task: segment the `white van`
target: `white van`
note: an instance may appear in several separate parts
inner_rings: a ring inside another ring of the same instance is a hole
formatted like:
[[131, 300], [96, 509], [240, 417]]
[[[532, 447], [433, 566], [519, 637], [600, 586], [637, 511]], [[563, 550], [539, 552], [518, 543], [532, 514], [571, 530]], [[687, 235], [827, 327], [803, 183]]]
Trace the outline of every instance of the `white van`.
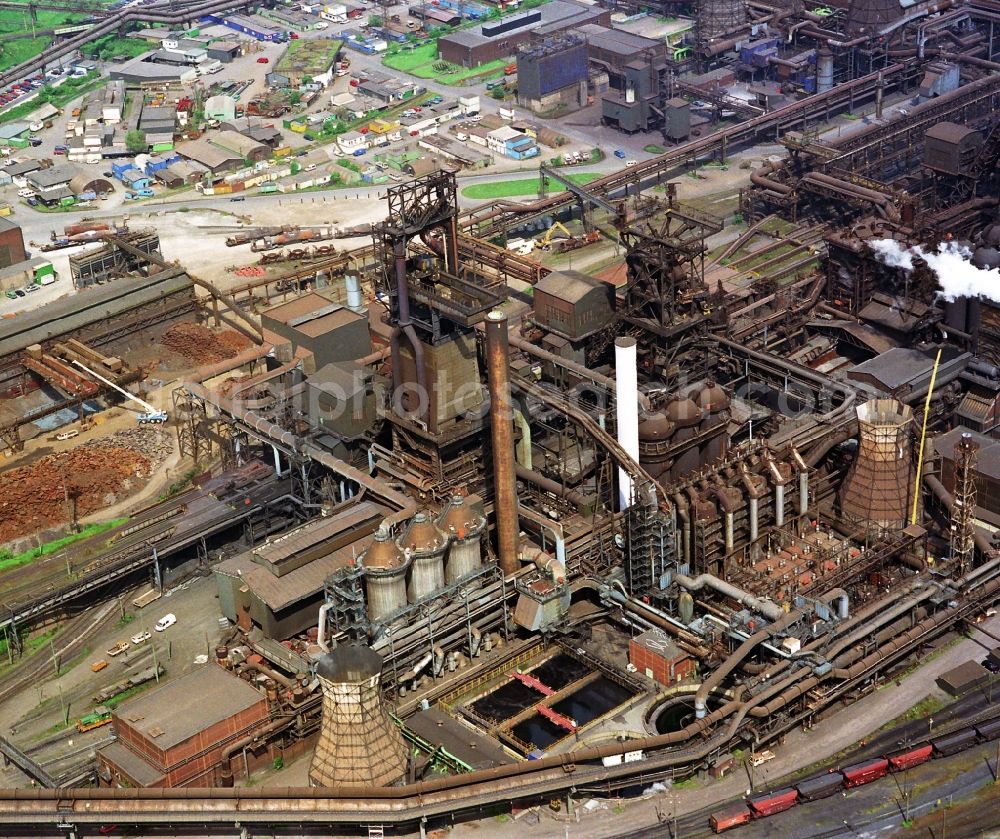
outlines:
[[75, 429], [71, 429], [57, 434], [56, 438], [58, 441], [62, 441], [74, 438], [80, 434], [79, 430]]
[[162, 617], [155, 625], [155, 631], [161, 632], [173, 625], [177, 622], [176, 616], [172, 613], [169, 613]]

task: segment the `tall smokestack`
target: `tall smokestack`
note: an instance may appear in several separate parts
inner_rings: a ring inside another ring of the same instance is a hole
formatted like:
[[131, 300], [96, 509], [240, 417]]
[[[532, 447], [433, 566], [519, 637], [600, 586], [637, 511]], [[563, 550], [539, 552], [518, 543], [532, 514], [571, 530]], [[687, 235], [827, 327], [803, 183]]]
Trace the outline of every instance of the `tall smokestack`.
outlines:
[[513, 428], [513, 415], [509, 373], [509, 349], [508, 320], [505, 313], [495, 310], [487, 314], [485, 327], [488, 382], [491, 400], [490, 413], [493, 453], [497, 548], [501, 570], [507, 577], [515, 574], [519, 568], [518, 553], [518, 536], [519, 530]]
[[[637, 348], [636, 339], [629, 337], [622, 337], [615, 340], [616, 380], [616, 413], [618, 441], [637, 463], [639, 457], [638, 409]], [[624, 509], [632, 503], [633, 489], [631, 476], [623, 469], [619, 468], [619, 491], [620, 509]]]

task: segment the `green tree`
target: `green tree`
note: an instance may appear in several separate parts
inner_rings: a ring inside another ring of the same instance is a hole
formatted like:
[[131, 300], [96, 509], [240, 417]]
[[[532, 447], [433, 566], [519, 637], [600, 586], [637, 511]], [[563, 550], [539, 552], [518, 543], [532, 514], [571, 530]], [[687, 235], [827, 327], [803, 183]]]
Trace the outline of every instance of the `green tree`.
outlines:
[[368, 26], [373, 27], [381, 27], [383, 22], [381, 16], [377, 15], [369, 15], [368, 20]]
[[293, 91], [289, 96], [289, 102], [294, 105], [300, 103], [302, 98], [302, 94], [297, 91]]
[[147, 151], [148, 146], [145, 134], [139, 130], [129, 130], [126, 135], [126, 148], [133, 153], [141, 153]]
[[497, 86], [492, 89], [491, 92], [492, 97], [497, 100], [504, 100], [506, 93], [505, 88], [501, 86]]

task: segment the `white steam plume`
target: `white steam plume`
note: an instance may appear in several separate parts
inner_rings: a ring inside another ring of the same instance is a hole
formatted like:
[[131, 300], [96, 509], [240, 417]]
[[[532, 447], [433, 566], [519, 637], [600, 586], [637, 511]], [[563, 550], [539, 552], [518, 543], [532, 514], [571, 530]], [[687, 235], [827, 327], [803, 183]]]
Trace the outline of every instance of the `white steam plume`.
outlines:
[[903, 249], [896, 240], [888, 239], [871, 240], [869, 245], [883, 263], [891, 267], [898, 267], [910, 272], [913, 268], [913, 257], [921, 257], [935, 273], [941, 288], [938, 296], [949, 302], [961, 297], [984, 297], [1000, 303], [1000, 269], [979, 269], [969, 261], [972, 254], [969, 249], [954, 242], [941, 243], [935, 251], [928, 251], [918, 246]]

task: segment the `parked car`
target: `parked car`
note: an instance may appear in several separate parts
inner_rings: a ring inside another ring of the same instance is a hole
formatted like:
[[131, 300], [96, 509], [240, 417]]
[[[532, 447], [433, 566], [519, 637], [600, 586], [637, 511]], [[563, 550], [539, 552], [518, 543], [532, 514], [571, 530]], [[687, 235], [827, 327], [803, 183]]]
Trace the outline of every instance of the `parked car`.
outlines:
[[230, 202], [241, 202], [245, 201], [245, 197], [243, 196], [236, 196], [238, 197], [233, 197], [229, 198]]
[[36, 197], [32, 196], [27, 199], [27, 201], [28, 205], [33, 207], [38, 205], [38, 200]]
[[629, 167], [637, 165], [637, 161], [633, 160], [628, 160], [624, 163], [626, 167]]
[[362, 148], [357, 149], [353, 151], [353, 156], [362, 156], [366, 154], [366, 149]]
[[39, 285], [32, 284], [24, 287], [24, 291], [28, 294], [38, 291], [40, 287]]
[[150, 631], [142, 631], [131, 637], [131, 644], [137, 645], [142, 643], [150, 639], [151, 635]]
[[159, 620], [154, 627], [156, 632], [161, 632], [174, 625], [178, 621], [174, 613], [168, 613]]
[[26, 296], [25, 292], [21, 289], [14, 289], [15, 293], [17, 297], [22, 298]]
[[626, 156], [626, 152], [622, 149], [616, 149], [614, 152], [614, 156], [620, 159], [624, 159]]
[[111, 171], [104, 171], [106, 172], [102, 172], [102, 176], [106, 178], [113, 178], [115, 174]]
[[17, 300], [17, 296], [14, 290], [7, 290], [5, 293], [7, 297], [13, 300]]
[[260, 57], [256, 60], [258, 64], [268, 64], [270, 60], [266, 57]]

